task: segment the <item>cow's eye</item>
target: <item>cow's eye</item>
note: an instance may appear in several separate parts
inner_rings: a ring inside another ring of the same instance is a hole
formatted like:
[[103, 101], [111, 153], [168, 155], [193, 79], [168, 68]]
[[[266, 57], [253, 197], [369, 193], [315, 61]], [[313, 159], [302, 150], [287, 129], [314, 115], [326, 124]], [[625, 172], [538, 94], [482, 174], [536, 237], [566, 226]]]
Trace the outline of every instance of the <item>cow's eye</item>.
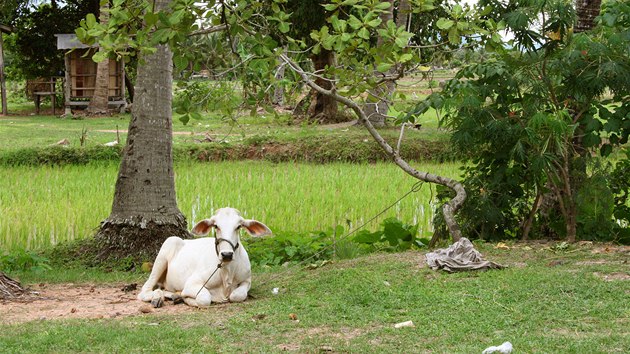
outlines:
[[242, 227], [242, 225], [238, 225], [240, 226], [237, 226], [236, 230], [240, 230]]
[[215, 226], [216, 231], [220, 231], [220, 228], [217, 226]]

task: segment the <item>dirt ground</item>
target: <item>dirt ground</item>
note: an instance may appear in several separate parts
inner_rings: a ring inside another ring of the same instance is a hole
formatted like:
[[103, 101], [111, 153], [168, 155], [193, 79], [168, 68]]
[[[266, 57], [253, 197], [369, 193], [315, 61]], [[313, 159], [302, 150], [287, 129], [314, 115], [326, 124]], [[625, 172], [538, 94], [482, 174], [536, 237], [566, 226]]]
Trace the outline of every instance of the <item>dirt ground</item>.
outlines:
[[41, 284], [30, 287], [31, 294], [22, 296], [16, 301], [10, 301], [6, 300], [0, 301], [0, 324], [11, 324], [27, 322], [37, 320], [41, 321], [59, 319], [111, 318], [144, 315], [156, 312], [163, 314], [172, 314], [197, 311], [195, 309], [183, 304], [173, 305], [171, 301], [166, 301], [164, 306], [155, 310], [149, 305], [135, 299], [139, 290], [124, 291], [125, 284], [116, 285], [112, 284], [99, 285], [71, 284]]

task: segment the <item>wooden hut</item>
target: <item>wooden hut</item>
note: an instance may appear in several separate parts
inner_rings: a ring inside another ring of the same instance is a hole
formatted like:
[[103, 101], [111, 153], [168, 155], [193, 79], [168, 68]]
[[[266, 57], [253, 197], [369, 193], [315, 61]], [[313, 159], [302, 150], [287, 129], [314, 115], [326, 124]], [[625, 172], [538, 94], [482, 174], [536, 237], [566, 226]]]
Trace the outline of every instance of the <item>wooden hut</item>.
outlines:
[[[65, 55], [65, 77], [64, 90], [66, 111], [68, 114], [71, 108], [87, 107], [95, 89], [97, 65], [91, 58], [98, 49], [97, 47], [90, 47], [80, 42], [74, 34], [56, 34], [57, 40], [57, 49], [67, 51]], [[121, 60], [109, 59], [109, 106], [124, 108], [126, 105], [125, 95], [124, 64]]]

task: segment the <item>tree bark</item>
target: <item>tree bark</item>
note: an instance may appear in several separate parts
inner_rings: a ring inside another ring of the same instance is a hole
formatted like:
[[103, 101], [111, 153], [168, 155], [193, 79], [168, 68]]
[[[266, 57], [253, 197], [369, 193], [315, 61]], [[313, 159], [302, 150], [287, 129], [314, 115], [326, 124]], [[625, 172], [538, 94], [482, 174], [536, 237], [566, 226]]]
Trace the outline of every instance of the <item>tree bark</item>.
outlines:
[[594, 19], [599, 15], [601, 8], [601, 0], [575, 0], [576, 13], [577, 17], [576, 24], [574, 28], [574, 33], [578, 33], [590, 30], [594, 27]]
[[[97, 68], [95, 84], [95, 88], [87, 108], [87, 112], [91, 114], [105, 114], [108, 112], [109, 90], [109, 58], [97, 63]], [[105, 24], [109, 19], [108, 8], [109, 10], [109, 5], [107, 2], [101, 6], [99, 18], [100, 23]], [[103, 51], [103, 48], [99, 48], [99, 51]]]
[[[280, 106], [284, 105], [284, 93], [285, 95], [284, 85], [280, 84], [281, 83], [276, 83], [274, 87], [274, 91], [272, 101], [274, 105]], [[279, 81], [284, 79], [285, 73], [286, 63], [281, 62], [277, 68], [275, 75], [275, 79]], [[286, 54], [287, 50], [285, 46], [284, 53]]]
[[[395, 83], [389, 80], [386, 80], [379, 86], [368, 92], [367, 102], [363, 108], [363, 110], [371, 124], [376, 127], [382, 127], [386, 125], [386, 120], [389, 107], [389, 100], [395, 89]], [[385, 27], [388, 21], [393, 20], [394, 16], [394, 0], [388, 0], [390, 6], [387, 11], [380, 13], [379, 17], [382, 21], [381, 26]], [[381, 46], [383, 42], [383, 38], [379, 36], [377, 39], [377, 47]], [[376, 70], [374, 73], [376, 77], [385, 76]], [[395, 69], [392, 69], [385, 74], [390, 75], [394, 73]]]
[[[316, 90], [311, 90], [311, 103], [307, 113], [310, 119], [316, 120], [321, 123], [332, 123], [336, 122], [336, 118], [338, 113], [337, 102], [334, 98], [327, 96]], [[314, 66], [315, 72], [318, 75], [315, 80], [315, 84], [327, 90], [333, 89], [333, 83], [324, 76], [325, 67], [334, 65], [334, 52], [322, 49], [320, 53], [311, 57]]]
[[127, 92], [129, 96], [129, 100], [132, 104], [134, 100], [135, 91], [135, 88], [133, 83], [130, 78], [127, 72], [126, 71], [124, 77], [125, 83], [125, 87]]
[[[165, 239], [171, 236], [190, 237], [185, 218], [177, 206], [174, 178], [172, 152], [172, 54], [167, 45], [159, 45], [155, 53], [145, 56], [138, 68], [135, 102], [133, 106], [127, 141], [118, 175], [111, 215], [102, 224], [96, 238], [102, 246], [101, 258], [127, 256], [154, 257]], [[164, 7], [169, 2], [157, 0], [156, 11]]]
[[6, 90], [4, 70], [3, 44], [2, 31], [0, 31], [0, 97], [2, 109], [2, 115], [8, 115], [7, 102]]

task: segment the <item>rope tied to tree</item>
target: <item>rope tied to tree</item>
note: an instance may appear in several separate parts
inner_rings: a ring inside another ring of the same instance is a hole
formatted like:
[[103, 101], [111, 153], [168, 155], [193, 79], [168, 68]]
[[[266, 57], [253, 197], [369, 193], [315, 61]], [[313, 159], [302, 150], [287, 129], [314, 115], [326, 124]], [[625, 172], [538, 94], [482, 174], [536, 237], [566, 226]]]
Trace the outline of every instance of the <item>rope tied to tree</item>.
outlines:
[[[361, 229], [366, 225], [370, 223], [379, 217], [397, 204], [411, 194], [420, 191], [424, 181], [417, 181], [407, 192], [381, 211], [371, 218], [360, 225], [349, 231], [344, 235], [337, 239], [337, 241], [342, 241], [346, 239]], [[304, 264], [319, 256], [330, 249], [335, 245], [333, 244], [326, 246], [319, 251], [297, 264], [303, 268], [301, 269], [306, 269], [306, 266]], [[270, 282], [279, 278], [283, 274], [279, 274], [259, 284], [262, 286]], [[289, 276], [287, 279], [291, 278]]]

